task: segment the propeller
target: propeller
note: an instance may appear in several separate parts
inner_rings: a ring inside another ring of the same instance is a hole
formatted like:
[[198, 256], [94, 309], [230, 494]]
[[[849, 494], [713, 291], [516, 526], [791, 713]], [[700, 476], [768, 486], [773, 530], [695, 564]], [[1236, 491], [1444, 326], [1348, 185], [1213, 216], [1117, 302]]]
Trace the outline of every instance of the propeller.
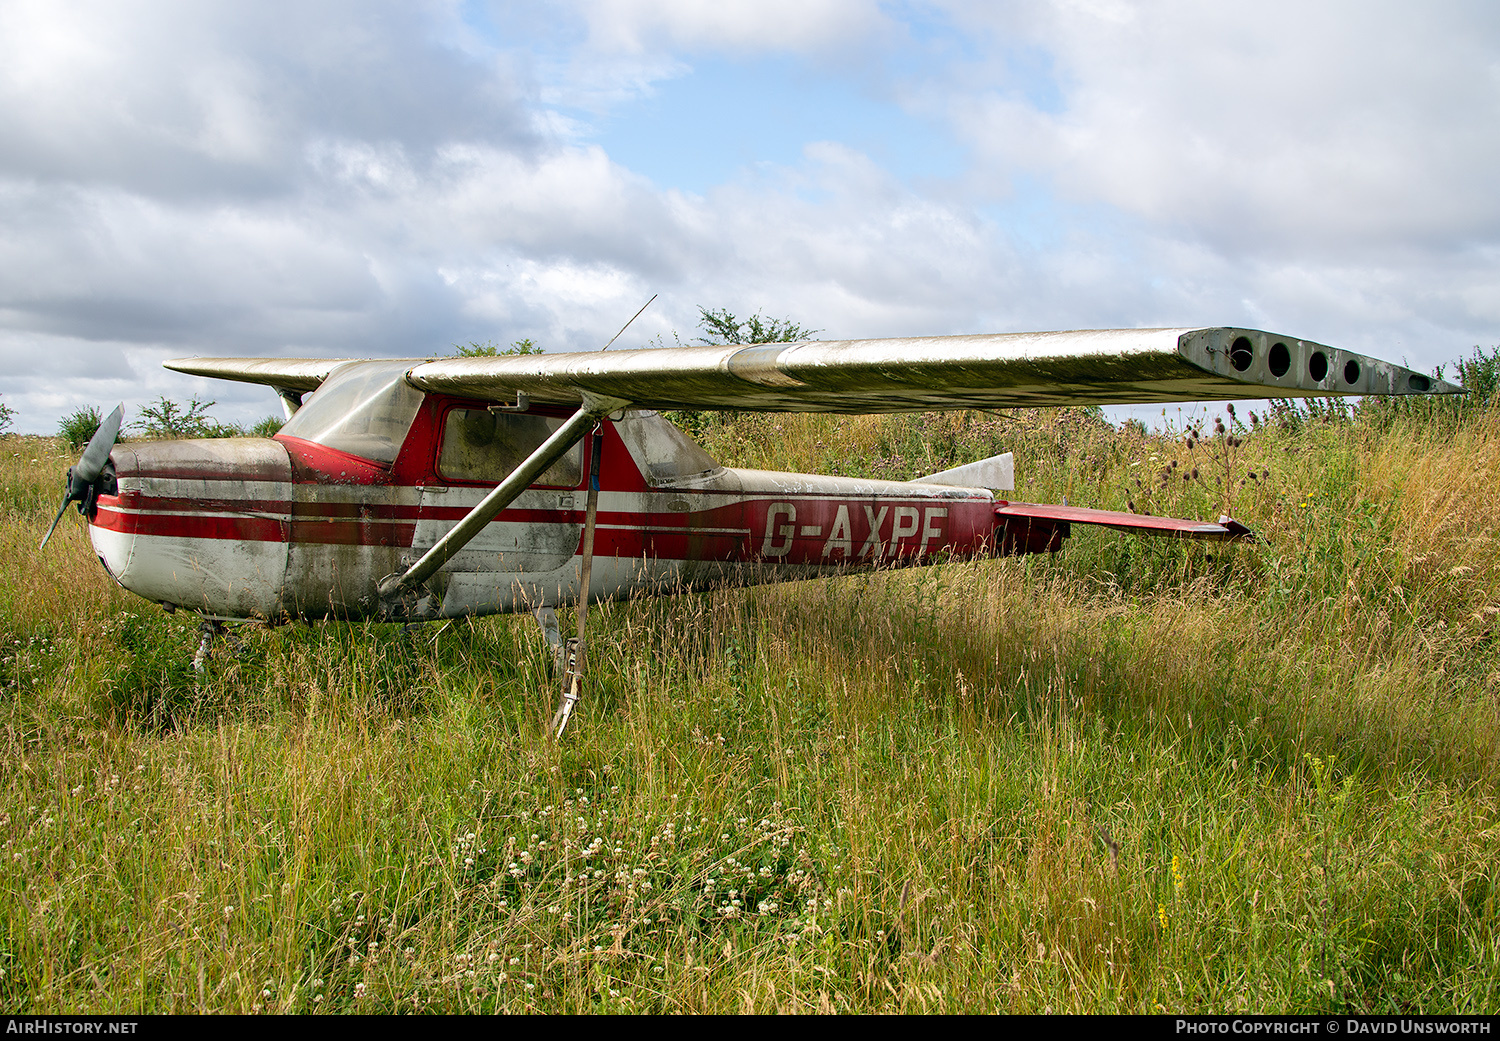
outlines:
[[70, 503], [77, 502], [81, 513], [87, 509], [95, 483], [103, 472], [111, 450], [119, 433], [123, 417], [123, 403], [103, 421], [85, 449], [78, 463], [68, 470], [65, 496], [60, 509], [38, 549], [45, 547]]

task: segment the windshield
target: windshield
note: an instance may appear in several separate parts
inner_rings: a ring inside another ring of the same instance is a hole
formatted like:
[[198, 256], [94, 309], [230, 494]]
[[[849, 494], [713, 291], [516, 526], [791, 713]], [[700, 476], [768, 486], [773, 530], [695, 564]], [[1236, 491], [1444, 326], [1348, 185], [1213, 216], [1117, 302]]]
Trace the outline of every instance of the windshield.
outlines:
[[404, 380], [412, 362], [393, 362], [355, 362], [336, 368], [281, 429], [279, 433], [299, 438], [378, 462], [393, 463], [424, 396]]

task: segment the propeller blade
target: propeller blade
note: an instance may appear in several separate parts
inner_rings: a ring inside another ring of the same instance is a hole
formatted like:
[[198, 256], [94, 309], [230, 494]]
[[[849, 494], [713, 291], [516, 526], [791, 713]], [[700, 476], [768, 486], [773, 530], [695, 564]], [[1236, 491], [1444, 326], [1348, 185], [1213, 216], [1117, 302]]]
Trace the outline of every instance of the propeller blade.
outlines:
[[46, 535], [39, 545], [39, 551], [43, 549], [52, 536], [61, 520], [67, 508], [72, 501], [72, 497], [65, 493], [65, 498], [55, 518]]
[[118, 435], [123, 417], [123, 404], [121, 404], [103, 421], [88, 445], [75, 469], [75, 476], [85, 485], [92, 483], [100, 474]]
[[69, 504], [76, 501], [81, 505], [88, 501], [92, 486], [102, 473], [110, 452], [118, 436], [123, 418], [123, 403], [103, 421], [91, 439], [78, 463], [68, 471], [66, 488], [62, 506], [39, 546], [39, 550], [45, 547], [54, 532]]

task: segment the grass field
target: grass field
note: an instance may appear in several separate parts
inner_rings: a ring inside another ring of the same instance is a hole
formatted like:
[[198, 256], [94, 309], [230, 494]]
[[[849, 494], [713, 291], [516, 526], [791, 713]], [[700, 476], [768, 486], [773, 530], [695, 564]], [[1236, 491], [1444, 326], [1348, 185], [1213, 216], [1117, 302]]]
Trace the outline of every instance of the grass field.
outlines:
[[1227, 550], [1080, 531], [1056, 557], [970, 563], [601, 606], [591, 616], [592, 687], [563, 743], [543, 736], [554, 698], [541, 636], [529, 618], [492, 618], [415, 630], [338, 624], [245, 630], [239, 654], [219, 653], [201, 682], [191, 672], [195, 627], [112, 586], [73, 516], [39, 555], [72, 454], [61, 441], [1, 439], [0, 719], [0, 1004], [9, 1012], [694, 1011], [1488, 1012], [1500, 1007], [1500, 565], [1496, 556], [1500, 422], [1494, 414], [1284, 413], [1237, 438], [1119, 432], [1080, 412], [844, 419], [796, 416], [704, 420], [703, 443], [728, 464], [907, 477], [1000, 450], [1016, 451], [1020, 498], [1207, 518], [1228, 511], [1266, 536], [1264, 544]]

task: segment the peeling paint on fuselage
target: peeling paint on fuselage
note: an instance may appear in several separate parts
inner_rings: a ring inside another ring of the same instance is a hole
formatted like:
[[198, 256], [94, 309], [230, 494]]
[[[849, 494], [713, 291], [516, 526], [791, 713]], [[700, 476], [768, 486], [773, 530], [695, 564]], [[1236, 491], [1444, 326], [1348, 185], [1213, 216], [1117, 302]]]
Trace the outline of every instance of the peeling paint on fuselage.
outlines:
[[[376, 595], [378, 581], [408, 565], [468, 511], [504, 474], [463, 482], [442, 477], [438, 463], [444, 416], [453, 408], [483, 408], [486, 403], [429, 394], [393, 463], [385, 465], [296, 438], [203, 440], [119, 445], [112, 454], [119, 494], [100, 496], [90, 532], [101, 559], [120, 584], [144, 597], [216, 618], [349, 618], [450, 617], [556, 606], [577, 600], [586, 487], [535, 487], [528, 490], [429, 580], [422, 596], [393, 613]], [[1019, 541], [997, 526], [994, 497], [982, 490], [719, 467], [658, 415], [642, 411], [604, 424], [591, 599], [834, 574], [854, 568], [929, 562], [940, 558], [1056, 549], [1066, 525], [1032, 525]]]

